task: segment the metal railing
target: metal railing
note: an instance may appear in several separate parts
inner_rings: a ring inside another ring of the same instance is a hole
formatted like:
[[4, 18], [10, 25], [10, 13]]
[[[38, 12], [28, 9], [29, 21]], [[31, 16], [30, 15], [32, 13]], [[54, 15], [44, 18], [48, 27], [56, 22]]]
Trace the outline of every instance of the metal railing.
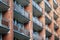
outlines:
[[[17, 24], [16, 26], [13, 22], [14, 26], [15, 27], [13, 27], [15, 31], [17, 31], [19, 33], [29, 37], [30, 36], [30, 32], [27, 30], [22, 26], [23, 27], [19, 27]], [[21, 25], [21, 24], [20, 23], [20, 25]]]
[[33, 17], [33, 22], [34, 22], [38, 25], [42, 27], [43, 26], [41, 21], [37, 20], [39, 19], [35, 17]]
[[51, 9], [51, 7], [50, 3], [46, 0], [43, 1], [46, 3]]
[[0, 0], [2, 2], [7, 5], [9, 5], [9, 0]]
[[57, 4], [57, 1], [55, 0], [52, 1]]
[[18, 5], [15, 1], [14, 6], [14, 10], [18, 12], [22, 15], [26, 17], [27, 18], [29, 18], [29, 13], [26, 11], [25, 11], [23, 7], [20, 6], [22, 5]]
[[46, 29], [50, 32], [51, 32], [51, 29], [47, 26], [49, 25], [46, 25]]
[[54, 34], [54, 35], [58, 37], [58, 35], [55, 31]]
[[42, 9], [36, 2], [32, 1], [32, 5], [37, 8], [41, 13], [42, 11]]

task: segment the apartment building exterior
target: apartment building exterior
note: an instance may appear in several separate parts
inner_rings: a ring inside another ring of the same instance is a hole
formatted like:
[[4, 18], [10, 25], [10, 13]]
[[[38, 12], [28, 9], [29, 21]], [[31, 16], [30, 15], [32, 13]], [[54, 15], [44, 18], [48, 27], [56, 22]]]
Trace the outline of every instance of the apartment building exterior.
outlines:
[[0, 0], [0, 40], [60, 40], [60, 2], [59, 4], [60, 0]]

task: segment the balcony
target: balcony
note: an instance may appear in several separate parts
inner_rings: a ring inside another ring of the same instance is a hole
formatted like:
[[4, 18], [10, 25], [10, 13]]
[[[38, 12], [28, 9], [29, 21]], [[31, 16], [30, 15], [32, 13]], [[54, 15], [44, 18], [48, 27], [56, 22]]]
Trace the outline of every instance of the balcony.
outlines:
[[0, 12], [5, 11], [7, 11], [9, 7], [9, 0], [0, 0]]
[[55, 10], [58, 6], [57, 1], [55, 0], [53, 0], [53, 6]]
[[19, 4], [18, 6], [15, 2], [14, 7], [14, 18], [20, 22], [23, 23], [28, 23], [30, 21], [29, 17], [29, 13], [23, 9]]
[[50, 19], [46, 16], [45, 17], [45, 24], [49, 25], [50, 23], [51, 25], [52, 20]]
[[43, 38], [37, 34], [35, 33], [33, 33], [33, 39], [36, 40], [43, 40]]
[[30, 39], [30, 35], [29, 31], [23, 28], [21, 28], [17, 25], [14, 24], [14, 37], [20, 40], [29, 40]]
[[42, 24], [37, 18], [33, 17], [33, 29], [37, 31], [41, 31], [43, 29], [43, 25]]
[[57, 20], [58, 16], [58, 14], [57, 16], [54, 12], [54, 20]]
[[1, 34], [5, 34], [8, 33], [9, 29], [9, 21], [7, 19], [3, 18], [2, 17], [2, 21], [0, 18], [0, 23], [1, 21], [0, 26], [0, 32]]
[[55, 40], [59, 40], [58, 34], [55, 32], [54, 31]]
[[30, 4], [29, 0], [16, 0], [16, 2], [20, 4], [22, 6], [28, 6], [29, 2]]
[[40, 3], [44, 0], [33, 0], [37, 3]]
[[59, 37], [55, 36], [55, 40], [59, 40]]
[[33, 9], [33, 15], [38, 17], [41, 16], [42, 16], [42, 9], [36, 2], [32, 1]]
[[51, 37], [52, 33], [50, 29], [49, 30], [48, 26], [46, 26], [46, 37]]
[[55, 23], [54, 25], [54, 29], [56, 32], [59, 28]]
[[48, 14], [51, 10], [51, 6], [50, 3], [46, 0], [44, 0], [45, 4], [45, 10]]

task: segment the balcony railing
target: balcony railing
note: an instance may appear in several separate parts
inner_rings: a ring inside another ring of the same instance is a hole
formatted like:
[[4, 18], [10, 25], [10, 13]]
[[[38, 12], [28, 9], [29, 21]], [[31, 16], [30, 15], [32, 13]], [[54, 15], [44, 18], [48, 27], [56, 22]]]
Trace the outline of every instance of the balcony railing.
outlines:
[[55, 35], [58, 37], [58, 35], [55, 31], [54, 34]]
[[52, 19], [50, 15], [45, 12], [45, 16], [46, 16], [51, 20]]
[[57, 20], [58, 18], [58, 14], [57, 16], [54, 12], [54, 20]]
[[[22, 40], [29, 40], [30, 37], [30, 34], [29, 31], [23, 28], [23, 27], [22, 28], [18, 27], [19, 26], [14, 24], [14, 31], [15, 32], [14, 35], [16, 38], [18, 38], [18, 39], [22, 39]], [[17, 35], [17, 34], [19, 34]], [[24, 37], [24, 39], [23, 38]], [[18, 37], [17, 37], [18, 36]]]
[[52, 0], [55, 1], [53, 2], [57, 4], [57, 1], [56, 0]]
[[21, 3], [21, 6], [28, 6], [29, 2], [30, 4], [29, 0], [16, 0], [16, 3], [17, 1], [20, 5]]
[[0, 26], [0, 33], [4, 34], [8, 32], [9, 30], [9, 21], [7, 20], [8, 19], [2, 18]]
[[59, 40], [58, 34], [55, 32], [54, 31], [55, 40]]
[[50, 30], [46, 24], [46, 37], [51, 37], [52, 34], [51, 29]]
[[0, 0], [0, 11], [7, 11], [9, 7], [9, 0]]
[[57, 1], [55, 0], [53, 0], [53, 6], [55, 10], [58, 6]]
[[33, 0], [37, 3], [43, 2], [42, 1], [42, 0]]
[[29, 21], [29, 13], [26, 11], [25, 11], [23, 7], [20, 7], [22, 6], [15, 3], [14, 4], [14, 16], [17, 20], [18, 18], [18, 22], [19, 21], [22, 23], [26, 22], [25, 23]]
[[34, 22], [38, 25], [42, 27], [42, 23], [38, 20], [38, 18], [33, 17], [33, 22]]
[[56, 32], [59, 28], [58, 25], [54, 23], [54, 29]]
[[40, 11], [42, 12], [42, 9], [36, 2], [32, 1], [34, 7], [35, 7]]
[[52, 20], [51, 22], [51, 18], [50, 20], [47, 16], [45, 16], [45, 20], [46, 22], [44, 23], [48, 25], [51, 24]]
[[21, 5], [14, 4], [14, 9], [21, 14], [27, 18], [29, 18], [29, 15], [27, 11], [26, 12], [22, 6], [21, 8]]
[[42, 14], [42, 9], [36, 2], [32, 1], [33, 9], [33, 14], [36, 16], [41, 16]]
[[33, 25], [34, 29], [41, 30], [42, 30], [43, 27], [42, 22], [41, 22], [35, 17], [33, 17]]
[[46, 24], [46, 31], [47, 29], [50, 33], [51, 31], [51, 30]]
[[36, 40], [43, 40], [43, 38], [37, 34], [33, 33], [33, 39]]
[[48, 14], [51, 10], [51, 6], [50, 3], [46, 0], [44, 0], [45, 4], [45, 9]]

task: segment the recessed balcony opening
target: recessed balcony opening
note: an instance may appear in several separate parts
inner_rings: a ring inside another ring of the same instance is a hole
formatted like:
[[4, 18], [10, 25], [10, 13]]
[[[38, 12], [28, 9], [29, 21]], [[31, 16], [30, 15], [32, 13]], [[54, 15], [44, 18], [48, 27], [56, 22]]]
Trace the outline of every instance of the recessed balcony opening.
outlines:
[[50, 3], [46, 0], [44, 0], [45, 4], [45, 10], [48, 14], [51, 10], [51, 6]]
[[14, 6], [14, 18], [20, 22], [23, 23], [28, 23], [30, 20], [29, 13], [25, 10], [24, 9], [21, 5], [18, 5], [15, 1]]
[[9, 0], [0, 0], [0, 12], [3, 12], [8, 10], [9, 6]]
[[46, 16], [45, 17], [45, 23], [46, 25], [50, 25], [52, 21]]
[[50, 28], [46, 25], [46, 37], [48, 37], [48, 38], [52, 36], [52, 33]]
[[42, 22], [41, 22], [37, 19], [39, 18], [33, 17], [33, 29], [37, 31], [42, 31], [43, 30], [43, 26]]
[[58, 5], [57, 1], [55, 0], [53, 0], [53, 5], [54, 9], [57, 9]]
[[55, 40], [59, 40], [59, 37], [55, 36]]
[[55, 11], [54, 14], [54, 20], [56, 21], [58, 19], [58, 15], [55, 14]]
[[46, 37], [51, 37], [52, 36], [52, 32], [51, 34], [50, 32], [46, 30]]
[[33, 9], [33, 14], [34, 16], [39, 17], [43, 15], [42, 13], [42, 9], [36, 2], [32, 1]]
[[59, 40], [59, 37], [57, 33], [55, 31], [54, 34], [55, 40]]
[[13, 26], [14, 30], [14, 37], [20, 40], [29, 40], [30, 38], [30, 32], [23, 26], [25, 25], [15, 20], [14, 21], [13, 25], [14, 23], [14, 28]]
[[59, 28], [55, 23], [54, 25], [54, 29], [56, 32]]

